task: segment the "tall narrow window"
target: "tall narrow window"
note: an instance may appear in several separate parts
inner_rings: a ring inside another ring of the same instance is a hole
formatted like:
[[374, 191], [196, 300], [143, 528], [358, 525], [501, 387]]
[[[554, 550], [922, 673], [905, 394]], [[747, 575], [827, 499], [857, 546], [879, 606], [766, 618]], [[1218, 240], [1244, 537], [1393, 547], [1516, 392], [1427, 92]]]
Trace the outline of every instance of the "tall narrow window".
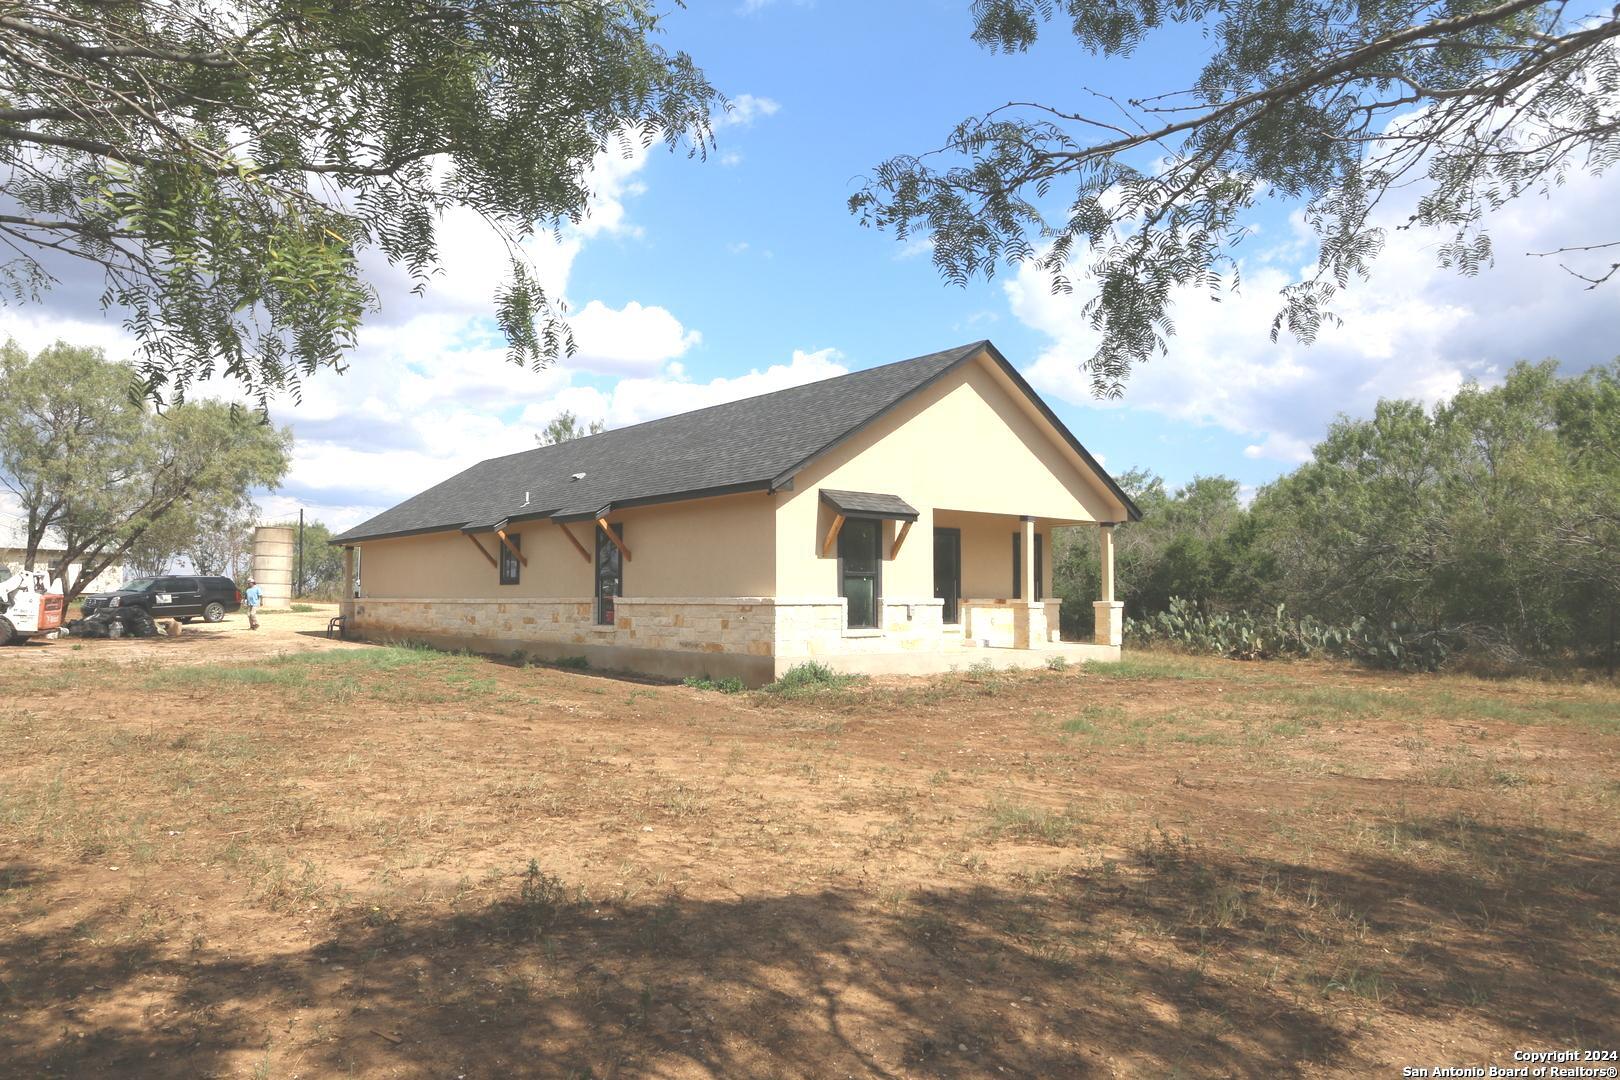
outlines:
[[[599, 525], [595, 529], [596, 542], [595, 559], [596, 622], [603, 625], [612, 625], [615, 620], [615, 599], [622, 594], [622, 552]], [[616, 536], [622, 540], [624, 531], [623, 523], [613, 523], [611, 526]]]
[[520, 583], [521, 565], [517, 554], [521, 549], [521, 536], [517, 534], [508, 534], [503, 543], [497, 535], [497, 541], [500, 548], [499, 581], [500, 585], [516, 585]]
[[881, 589], [881, 550], [882, 524], [877, 520], [852, 518], [845, 521], [838, 538], [840, 594], [848, 600], [848, 626], [852, 628], [874, 628], [879, 625], [878, 614]]
[[[1022, 599], [1022, 539], [1020, 533], [1014, 533], [1012, 537], [1013, 557], [1013, 580], [1012, 599]], [[1034, 537], [1034, 599], [1038, 601], [1043, 600], [1043, 552], [1042, 535], [1037, 533]]]

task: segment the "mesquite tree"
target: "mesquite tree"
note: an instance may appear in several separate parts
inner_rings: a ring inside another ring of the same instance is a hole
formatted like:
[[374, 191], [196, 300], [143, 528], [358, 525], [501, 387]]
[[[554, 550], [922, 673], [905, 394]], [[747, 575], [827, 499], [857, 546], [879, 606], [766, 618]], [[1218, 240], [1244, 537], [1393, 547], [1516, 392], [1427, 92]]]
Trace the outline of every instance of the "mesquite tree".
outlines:
[[341, 362], [374, 298], [359, 268], [368, 248], [426, 287], [437, 263], [440, 216], [449, 207], [470, 207], [497, 228], [511, 252], [510, 276], [491, 302], [514, 361], [540, 365], [572, 350], [567, 329], [519, 246], [524, 237], [586, 214], [595, 155], [657, 140], [705, 152], [715, 92], [689, 58], [655, 44], [661, 17], [647, 0], [385, 0], [329, 5], [282, 0], [15, 0], [0, 10], [0, 243], [9, 258], [1, 268], [16, 300], [34, 298], [77, 260], [104, 276], [103, 306], [122, 312], [141, 349], [146, 392], [177, 397], [197, 378], [224, 373], [261, 400], [283, 388], [296, 395], [300, 376]]
[[[935, 265], [953, 283], [992, 274], [999, 264], [1034, 260], [1058, 290], [1068, 290], [1075, 259], [1089, 256], [1096, 292], [1086, 308], [1101, 343], [1085, 363], [1098, 393], [1117, 397], [1132, 366], [1165, 349], [1173, 289], [1189, 286], [1217, 292], [1237, 286], [1235, 248], [1246, 232], [1246, 214], [1263, 197], [1300, 202], [1319, 242], [1315, 270], [1284, 290], [1272, 328], [1310, 341], [1331, 312], [1336, 292], [1369, 270], [1385, 236], [1372, 217], [1381, 201], [1406, 188], [1419, 193], [1402, 226], [1435, 230], [1439, 263], [1470, 275], [1492, 258], [1487, 214], [1507, 201], [1531, 194], [1552, 194], [1573, 169], [1601, 173], [1620, 156], [1620, 6], [1578, 6], [1551, 0], [974, 0], [975, 41], [1008, 53], [1030, 49], [1045, 23], [1061, 15], [1082, 47], [1102, 56], [1127, 56], [1169, 23], [1202, 27], [1210, 45], [1208, 61], [1183, 87], [1123, 100], [1091, 91], [1070, 102], [1011, 102], [959, 124], [937, 151], [891, 158], [850, 201], [865, 224], [931, 237]], [[1620, 235], [1574, 236], [1555, 253], [1575, 288], [1598, 287], [1620, 273]]]

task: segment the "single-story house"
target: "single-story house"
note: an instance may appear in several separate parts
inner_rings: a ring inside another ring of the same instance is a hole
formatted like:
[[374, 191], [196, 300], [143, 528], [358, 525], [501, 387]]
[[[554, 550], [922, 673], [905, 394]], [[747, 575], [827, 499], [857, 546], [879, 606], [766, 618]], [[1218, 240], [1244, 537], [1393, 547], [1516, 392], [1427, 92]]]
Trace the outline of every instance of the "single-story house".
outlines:
[[[83, 567], [79, 562], [66, 562], [66, 544], [54, 530], [47, 530], [43, 541], [36, 550], [33, 568], [47, 570], [57, 586], [66, 589], [79, 580]], [[0, 567], [15, 572], [27, 568], [27, 529], [21, 520], [0, 520]], [[85, 585], [85, 591], [107, 590], [115, 588], [125, 579], [122, 564], [113, 563]], [[0, 580], [9, 575], [0, 572]]]
[[[1129, 498], [988, 340], [896, 363], [484, 461], [338, 536], [351, 583], [358, 550], [360, 589], [343, 605], [347, 628], [372, 639], [406, 638], [494, 653], [520, 652], [543, 660], [584, 656], [593, 667], [766, 682], [809, 659], [852, 673], [927, 673], [987, 662], [997, 666], [1037, 666], [1052, 658], [1118, 660], [1121, 642], [1122, 606], [1113, 599], [1112, 528], [1141, 515]], [[1076, 525], [1097, 529], [1104, 569], [1092, 643], [1061, 643], [1051, 577], [1052, 530]]]

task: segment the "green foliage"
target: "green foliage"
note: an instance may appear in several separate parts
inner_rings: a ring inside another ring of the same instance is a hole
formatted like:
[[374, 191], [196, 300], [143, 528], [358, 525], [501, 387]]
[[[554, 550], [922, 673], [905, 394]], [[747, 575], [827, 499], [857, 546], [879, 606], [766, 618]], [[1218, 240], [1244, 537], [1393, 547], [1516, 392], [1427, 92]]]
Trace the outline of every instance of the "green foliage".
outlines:
[[[1336, 653], [1403, 667], [1429, 667], [1457, 649], [1506, 662], [1606, 648], [1609, 614], [1620, 606], [1620, 361], [1565, 379], [1551, 362], [1514, 367], [1500, 387], [1465, 386], [1453, 399], [1428, 410], [1417, 402], [1381, 401], [1370, 419], [1336, 422], [1305, 465], [1260, 491], [1249, 509], [1241, 507], [1234, 482], [1204, 477], [1171, 494], [1148, 473], [1123, 477], [1145, 519], [1116, 529], [1116, 584], [1139, 640], [1163, 640], [1229, 655], [1310, 654], [1314, 632], [1341, 634]], [[1061, 541], [1054, 571], [1068, 631], [1089, 627], [1097, 585], [1096, 544], [1089, 529]], [[1282, 605], [1309, 620], [1255, 613]]]
[[1372, 666], [1410, 671], [1436, 671], [1451, 652], [1442, 633], [1396, 622], [1383, 627], [1361, 617], [1341, 626], [1328, 625], [1310, 617], [1291, 617], [1280, 603], [1272, 612], [1258, 613], [1245, 610], [1205, 614], [1180, 597], [1171, 599], [1168, 609], [1140, 619], [1126, 618], [1125, 635], [1132, 644], [1165, 647], [1191, 652], [1204, 652], [1247, 661], [1283, 657], [1346, 657]]
[[791, 668], [778, 679], [763, 688], [765, 692], [791, 698], [809, 695], [823, 691], [843, 689], [861, 680], [860, 676], [842, 674], [817, 661], [806, 661]]
[[550, 421], [542, 432], [536, 435], [536, 442], [543, 447], [592, 435], [600, 434], [607, 429], [603, 420], [594, 420], [582, 425], [578, 416], [572, 412], [565, 410]]
[[[333, 534], [325, 524], [317, 520], [306, 520], [303, 530], [302, 576], [297, 573], [299, 562], [296, 550], [294, 556], [295, 595], [342, 597], [345, 591], [341, 580], [343, 572], [342, 548], [333, 546], [329, 542]], [[296, 545], [298, 533], [298, 521], [292, 519], [277, 523], [293, 530]]]
[[684, 686], [704, 691], [712, 691], [729, 694], [741, 693], [745, 686], [740, 679], [735, 677], [729, 677], [718, 680], [714, 680], [706, 676], [687, 676], [682, 681]]
[[[1086, 310], [1100, 342], [1085, 364], [1097, 393], [1118, 397], [1131, 367], [1165, 348], [1176, 293], [1234, 291], [1239, 285], [1238, 246], [1250, 232], [1249, 212], [1262, 198], [1304, 203], [1303, 221], [1316, 233], [1317, 267], [1282, 291], [1272, 330], [1312, 341], [1340, 291], [1369, 271], [1385, 239], [1372, 214], [1381, 201], [1406, 203], [1403, 227], [1432, 230], [1439, 264], [1472, 275], [1492, 258], [1486, 213], [1524, 194], [1553, 196], [1571, 169], [1600, 173], [1620, 159], [1620, 9], [1575, 9], [1557, 0], [1459, 0], [1416, 4], [1395, 0], [1190, 0], [1167, 4], [1157, 0], [974, 0], [975, 42], [1008, 54], [1030, 51], [1048, 21], [1057, 20], [1092, 55], [1128, 57], [1158, 32], [1202, 32], [1208, 61], [1181, 86], [1145, 87], [1125, 99], [1075, 86], [1076, 102], [1018, 101], [960, 122], [938, 151], [883, 161], [849, 206], [863, 224], [930, 239], [937, 270], [956, 285], [1026, 261], [1045, 271], [1056, 291], [1067, 291], [1077, 270], [1090, 271], [1096, 289]], [[1620, 238], [1606, 235], [1560, 253], [1572, 274], [1595, 286], [1620, 272], [1611, 252]]]
[[688, 56], [660, 48], [661, 16], [647, 0], [529, 4], [479, 0], [439, 6], [408, 0], [317, 6], [293, 0], [239, 0], [224, 13], [202, 0], [112, 5], [95, 0], [33, 0], [11, 7], [0, 31], [1, 159], [12, 211], [0, 217], [0, 234], [16, 257], [2, 268], [16, 296], [32, 299], [73, 256], [105, 273], [104, 307], [121, 311], [141, 345], [145, 390], [177, 399], [194, 379], [223, 374], [262, 399], [322, 367], [339, 367], [375, 297], [360, 266], [387, 262], [427, 289], [440, 257], [440, 231], [453, 211], [468, 210], [493, 226], [506, 243], [511, 273], [491, 303], [514, 362], [545, 363], [572, 352], [572, 339], [522, 247], [525, 238], [588, 213], [592, 161], [659, 140], [704, 154], [711, 143], [708, 116], [720, 99]]
[[0, 464], [0, 481], [17, 497], [26, 517], [30, 561], [48, 529], [62, 539], [66, 562], [83, 564], [82, 578], [68, 589], [69, 602], [79, 594], [81, 584], [143, 545], [148, 552], [171, 545], [206, 509], [241, 506], [254, 489], [277, 486], [289, 466], [291, 431], [270, 426], [259, 414], [217, 401], [194, 402], [158, 411], [130, 392], [137, 379], [132, 368], [106, 360], [99, 350], [56, 344], [31, 358], [10, 342], [0, 352]]

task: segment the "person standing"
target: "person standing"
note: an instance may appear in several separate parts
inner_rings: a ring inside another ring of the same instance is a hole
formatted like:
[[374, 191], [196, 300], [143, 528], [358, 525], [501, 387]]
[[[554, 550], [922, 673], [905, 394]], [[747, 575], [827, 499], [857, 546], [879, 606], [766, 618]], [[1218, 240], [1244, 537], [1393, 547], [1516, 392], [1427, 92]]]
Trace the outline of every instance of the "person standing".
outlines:
[[253, 579], [249, 578], [247, 582], [247, 588], [244, 594], [244, 600], [247, 610], [250, 629], [257, 630], [259, 626], [257, 612], [262, 602], [262, 596], [261, 591]]

